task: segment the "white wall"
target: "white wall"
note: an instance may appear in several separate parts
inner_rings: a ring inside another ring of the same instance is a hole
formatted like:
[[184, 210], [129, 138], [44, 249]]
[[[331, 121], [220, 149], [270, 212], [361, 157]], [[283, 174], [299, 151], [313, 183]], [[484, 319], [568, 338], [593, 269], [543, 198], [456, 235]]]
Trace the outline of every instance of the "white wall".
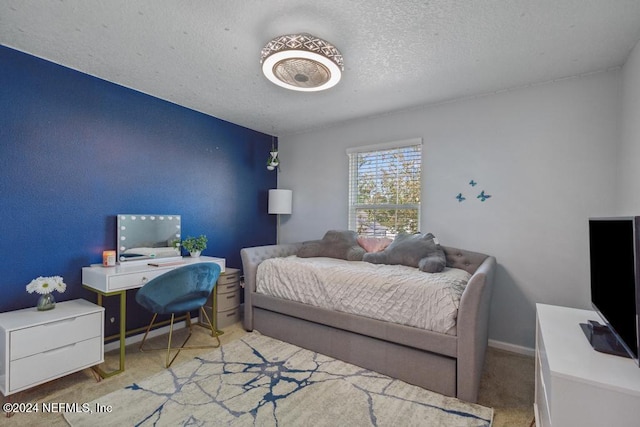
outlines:
[[640, 215], [640, 43], [638, 43], [630, 55], [622, 71], [622, 108], [621, 145], [619, 161], [619, 172], [618, 193], [619, 211], [620, 215]]
[[[347, 229], [348, 164], [345, 148], [416, 137], [423, 137], [423, 189], [421, 231], [435, 233], [443, 244], [496, 255], [499, 265], [492, 302], [490, 339], [530, 348], [534, 347], [535, 303], [540, 302], [584, 308], [589, 307], [587, 220], [589, 216], [614, 214], [614, 196], [618, 134], [620, 72], [610, 71], [369, 119], [280, 139], [281, 172], [279, 178], [281, 188], [291, 188], [294, 193], [293, 215], [282, 220], [281, 242], [320, 238], [327, 229]], [[482, 189], [493, 196], [483, 204], [475, 197]], [[461, 191], [468, 199], [461, 204], [454, 198]], [[479, 183], [474, 189], [467, 183], [472, 179]]]

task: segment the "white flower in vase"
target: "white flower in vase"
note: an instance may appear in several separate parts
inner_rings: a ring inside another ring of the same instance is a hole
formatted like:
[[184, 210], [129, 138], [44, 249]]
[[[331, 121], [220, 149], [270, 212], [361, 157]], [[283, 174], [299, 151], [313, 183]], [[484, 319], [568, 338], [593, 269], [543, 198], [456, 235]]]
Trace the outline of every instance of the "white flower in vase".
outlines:
[[38, 301], [37, 309], [41, 311], [53, 309], [55, 306], [55, 300], [53, 297], [52, 292], [57, 290], [58, 292], [63, 293], [66, 289], [66, 285], [64, 282], [62, 277], [58, 276], [52, 276], [46, 277], [40, 276], [29, 283], [26, 287], [26, 289], [30, 294], [35, 292], [41, 295]]

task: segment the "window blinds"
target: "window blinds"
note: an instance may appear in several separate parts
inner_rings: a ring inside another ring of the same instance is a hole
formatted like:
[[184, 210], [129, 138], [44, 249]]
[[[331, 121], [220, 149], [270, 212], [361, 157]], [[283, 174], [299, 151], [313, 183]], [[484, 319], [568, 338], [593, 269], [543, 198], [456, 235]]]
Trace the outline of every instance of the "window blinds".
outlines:
[[359, 147], [346, 150], [349, 157], [349, 229], [357, 232], [361, 235], [382, 236], [393, 236], [402, 231], [412, 233], [419, 231], [420, 217], [421, 174], [422, 142], [420, 138], [371, 146]]

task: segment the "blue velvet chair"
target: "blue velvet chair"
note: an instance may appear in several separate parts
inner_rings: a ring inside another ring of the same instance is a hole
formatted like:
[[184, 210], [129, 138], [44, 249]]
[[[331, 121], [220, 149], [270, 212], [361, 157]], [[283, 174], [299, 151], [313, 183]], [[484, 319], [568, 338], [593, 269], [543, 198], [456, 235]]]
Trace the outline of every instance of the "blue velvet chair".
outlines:
[[[140, 351], [145, 351], [144, 346], [147, 336], [159, 314], [166, 315], [171, 315], [166, 361], [167, 368], [172, 364], [182, 349], [191, 348], [197, 348], [220, 347], [220, 341], [214, 323], [209, 318], [203, 307], [214, 289], [221, 270], [218, 264], [211, 262], [203, 262], [178, 267], [149, 281], [139, 289], [136, 295], [136, 301], [146, 309], [154, 314], [140, 345]], [[217, 345], [190, 347], [184, 347], [192, 334], [192, 329], [190, 312], [199, 309], [203, 313], [211, 329], [212, 335], [217, 341]], [[189, 334], [180, 347], [171, 347], [172, 334], [175, 315], [187, 313], [186, 322], [189, 329]], [[172, 349], [177, 351], [170, 361], [170, 354]]]

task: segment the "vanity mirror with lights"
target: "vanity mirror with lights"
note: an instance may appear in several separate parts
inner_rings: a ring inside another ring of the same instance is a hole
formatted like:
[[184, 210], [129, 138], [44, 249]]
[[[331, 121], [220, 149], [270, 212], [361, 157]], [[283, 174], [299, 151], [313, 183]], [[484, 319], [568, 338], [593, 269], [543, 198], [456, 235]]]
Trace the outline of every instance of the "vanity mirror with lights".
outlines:
[[181, 215], [142, 215], [120, 214], [117, 218], [117, 260], [122, 263], [141, 260], [160, 259], [167, 261], [171, 258], [177, 258], [181, 256], [180, 250], [181, 234]]

